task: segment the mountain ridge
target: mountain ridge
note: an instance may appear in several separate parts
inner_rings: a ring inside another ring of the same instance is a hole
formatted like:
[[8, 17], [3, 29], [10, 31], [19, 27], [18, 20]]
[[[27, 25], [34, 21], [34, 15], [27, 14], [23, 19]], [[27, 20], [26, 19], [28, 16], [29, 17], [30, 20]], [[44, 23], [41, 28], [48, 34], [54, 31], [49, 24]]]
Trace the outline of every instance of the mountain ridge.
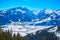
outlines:
[[[7, 20], [10, 21], [11, 24], [11, 21], [13, 21], [13, 22], [22, 22], [23, 23], [23, 22], [34, 22], [32, 20], [33, 20], [37, 22], [36, 20], [38, 19], [38, 21], [41, 21], [47, 19], [48, 20], [41, 23], [40, 24], [38, 23], [39, 25], [43, 25], [43, 24], [46, 25], [47, 24], [47, 25], [56, 25], [56, 24], [59, 25], [60, 24], [59, 20], [60, 21], [60, 10], [44, 9], [36, 12], [36, 11], [32, 11], [28, 9], [25, 6], [23, 9], [22, 7], [15, 7], [15, 8], [7, 9], [7, 10], [2, 10], [2, 11], [0, 11], [0, 17], [3, 17], [6, 18]], [[5, 25], [6, 23], [4, 24], [4, 22], [2, 22], [3, 25]], [[2, 21], [2, 19], [0, 19], [0, 21]], [[7, 24], [10, 22], [7, 22]], [[35, 13], [37, 13], [37, 15]], [[49, 18], [50, 18], [50, 21]], [[6, 21], [6, 20], [4, 19]], [[49, 24], [49, 23], [51, 23]], [[35, 12], [35, 13], [34, 12]], [[53, 24], [52, 23], [53, 23]]]

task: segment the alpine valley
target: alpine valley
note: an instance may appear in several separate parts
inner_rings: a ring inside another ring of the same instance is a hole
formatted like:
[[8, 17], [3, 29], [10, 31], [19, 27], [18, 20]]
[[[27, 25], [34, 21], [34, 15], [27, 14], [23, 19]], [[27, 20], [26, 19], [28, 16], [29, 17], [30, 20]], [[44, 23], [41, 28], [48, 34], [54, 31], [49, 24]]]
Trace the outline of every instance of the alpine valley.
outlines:
[[[42, 32], [42, 31], [45, 32], [56, 32], [58, 24], [59, 26], [60, 24], [60, 10], [47, 9], [43, 9], [38, 11], [39, 10], [29, 10], [28, 8], [24, 7], [17, 7], [8, 9], [2, 10], [0, 10], [0, 20], [2, 27], [3, 30], [5, 31], [9, 30], [10, 32], [12, 28], [12, 35], [15, 34], [17, 35], [18, 32], [22, 37], [29, 35], [30, 33], [31, 35], [27, 37], [30, 37], [32, 35], [36, 35], [37, 32], [37, 34]], [[33, 40], [33, 39], [29, 38], [32, 40]], [[42, 34], [40, 34], [40, 35], [41, 35]], [[35, 40], [36, 39], [34, 39], [34, 40]]]

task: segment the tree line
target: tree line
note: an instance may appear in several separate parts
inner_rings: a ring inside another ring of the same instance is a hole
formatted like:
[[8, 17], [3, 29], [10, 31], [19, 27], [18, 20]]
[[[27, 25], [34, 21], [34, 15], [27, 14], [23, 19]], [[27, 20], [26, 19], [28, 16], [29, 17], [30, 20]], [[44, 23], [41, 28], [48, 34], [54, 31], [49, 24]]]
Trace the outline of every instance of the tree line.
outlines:
[[0, 27], [0, 40], [28, 40], [28, 38], [26, 37], [21, 37], [19, 33], [16, 35], [14, 34], [12, 37], [12, 33], [9, 31], [4, 32]]

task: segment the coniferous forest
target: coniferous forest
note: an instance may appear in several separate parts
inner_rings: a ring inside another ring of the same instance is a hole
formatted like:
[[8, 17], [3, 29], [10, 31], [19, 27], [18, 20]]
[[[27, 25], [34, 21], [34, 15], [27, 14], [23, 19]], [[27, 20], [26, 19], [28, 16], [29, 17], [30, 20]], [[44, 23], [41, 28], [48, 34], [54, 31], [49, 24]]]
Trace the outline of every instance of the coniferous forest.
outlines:
[[4, 32], [0, 27], [0, 40], [28, 40], [28, 38], [26, 37], [21, 37], [19, 34], [19, 32], [16, 36], [14, 33], [13, 37], [10, 31], [8, 31]]

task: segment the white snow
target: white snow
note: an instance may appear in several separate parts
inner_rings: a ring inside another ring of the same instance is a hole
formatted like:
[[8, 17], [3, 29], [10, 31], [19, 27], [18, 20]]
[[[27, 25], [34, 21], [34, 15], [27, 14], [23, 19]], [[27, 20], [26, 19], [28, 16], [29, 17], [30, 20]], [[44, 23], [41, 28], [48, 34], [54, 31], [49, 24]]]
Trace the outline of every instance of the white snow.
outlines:
[[27, 13], [25, 11], [18, 9], [15, 10], [21, 12], [23, 13]]
[[37, 10], [33, 11], [33, 12], [35, 15], [39, 14], [40, 11], [35, 11]]
[[57, 28], [58, 27], [55, 27], [53, 28], [47, 31], [50, 32], [56, 32]]
[[57, 15], [53, 14], [50, 16], [53, 17], [54, 20], [56, 17], [56, 16]]
[[56, 36], [60, 38], [60, 32], [55, 32]]
[[[33, 33], [31, 34], [35, 34], [37, 32], [35, 31], [46, 29], [44, 28], [48, 28], [52, 26], [46, 27], [48, 26], [34, 26], [24, 25], [23, 27], [23, 24], [18, 22], [15, 22], [8, 25], [4, 25], [7, 27], [5, 28], [1, 28], [5, 31], [6, 30], [8, 30], [12, 31], [12, 36], [15, 32], [16, 36], [18, 32], [22, 37], [23, 37], [27, 35]], [[11, 29], [12, 29], [13, 30], [11, 30]]]
[[35, 24], [45, 22], [51, 20], [51, 18], [49, 17], [45, 19], [37, 22], [35, 22]]
[[50, 14], [53, 13], [53, 10], [49, 9], [46, 9], [45, 12], [46, 14]]
[[58, 11], [53, 11], [58, 15], [60, 15], [60, 10]]

